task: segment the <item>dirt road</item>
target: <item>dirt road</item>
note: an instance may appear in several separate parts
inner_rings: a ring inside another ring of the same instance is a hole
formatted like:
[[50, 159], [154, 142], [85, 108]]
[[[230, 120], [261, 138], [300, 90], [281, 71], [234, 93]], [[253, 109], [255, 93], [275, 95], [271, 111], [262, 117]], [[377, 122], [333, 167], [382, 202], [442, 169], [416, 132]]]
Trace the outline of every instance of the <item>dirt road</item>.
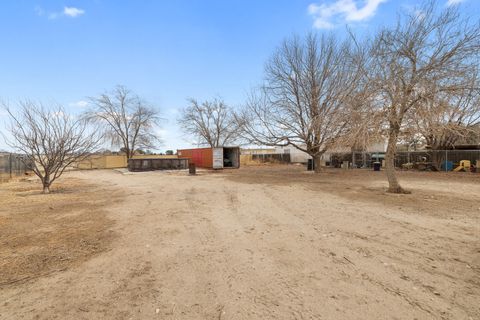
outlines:
[[314, 176], [290, 166], [282, 168], [251, 168], [215, 173], [203, 173], [194, 177], [181, 173], [154, 172], [125, 175], [112, 171], [81, 171], [68, 175], [98, 185], [99, 190], [120, 190], [126, 197], [109, 205], [107, 217], [115, 222], [111, 228], [117, 234], [110, 249], [72, 268], [27, 282], [0, 288], [0, 319], [480, 319], [480, 180], [412, 175], [402, 176], [404, 184], [414, 191], [412, 195], [389, 195], [384, 193], [384, 177], [365, 172], [349, 175], [339, 171]]

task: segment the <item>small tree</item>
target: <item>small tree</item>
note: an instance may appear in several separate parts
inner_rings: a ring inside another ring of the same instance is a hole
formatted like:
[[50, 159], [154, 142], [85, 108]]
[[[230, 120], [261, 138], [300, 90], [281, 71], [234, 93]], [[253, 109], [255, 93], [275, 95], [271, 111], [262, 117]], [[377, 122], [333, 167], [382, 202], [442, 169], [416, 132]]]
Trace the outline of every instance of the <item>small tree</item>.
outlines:
[[103, 132], [105, 138], [109, 139], [112, 145], [121, 146], [129, 159], [134, 155], [136, 149], [143, 148], [155, 148], [156, 144], [160, 142], [160, 137], [155, 131], [160, 121], [159, 111], [148, 105], [138, 96], [123, 86], [118, 86], [111, 92], [104, 93], [97, 97], [89, 99], [93, 105], [92, 109], [86, 113], [86, 118], [99, 125]]
[[472, 65], [478, 62], [480, 47], [480, 30], [479, 25], [460, 18], [457, 8], [453, 6], [444, 9], [438, 14], [436, 4], [432, 1], [425, 4], [420, 10], [413, 13], [404, 15], [393, 28], [385, 28], [379, 32], [374, 41], [371, 54], [373, 63], [369, 67], [371, 78], [376, 85], [377, 91], [376, 103], [385, 115], [385, 128], [388, 138], [388, 144], [385, 158], [386, 164], [386, 171], [389, 184], [389, 192], [400, 193], [406, 192], [400, 185], [395, 173], [394, 160], [398, 138], [409, 124], [407, 120], [424, 118], [421, 108], [428, 101], [435, 101], [435, 97], [442, 95], [450, 95], [461, 92], [470, 86], [468, 76], [472, 70]]
[[263, 86], [253, 94], [238, 117], [243, 129], [244, 136], [250, 143], [272, 146], [292, 146], [311, 155], [317, 164], [316, 171], [320, 171], [320, 159], [325, 152], [332, 149], [341, 141], [346, 142], [350, 136], [353, 122], [352, 111], [362, 105], [355, 102], [355, 98], [361, 96], [361, 86], [364, 73], [363, 67], [365, 57], [361, 47], [353, 47], [351, 42], [340, 42], [334, 37], [319, 37], [311, 34], [303, 40], [296, 37], [284, 42], [266, 65], [266, 80]]
[[181, 111], [181, 115], [177, 121], [181, 128], [187, 133], [197, 139], [200, 145], [207, 145], [211, 147], [216, 147], [225, 146], [233, 143], [239, 139], [240, 127], [235, 119], [233, 110], [221, 99], [215, 99], [201, 103], [194, 99], [189, 99], [189, 105]]
[[62, 107], [46, 108], [41, 105], [31, 102], [20, 102], [15, 112], [7, 106], [4, 106], [10, 117], [10, 124], [8, 128], [12, 138], [6, 138], [7, 144], [18, 152], [24, 155], [23, 159], [40, 179], [43, 186], [43, 193], [50, 193], [50, 187], [63, 173], [67, 168], [76, 162], [83, 160], [99, 146], [100, 136], [92, 130], [84, 119], [77, 119], [70, 115], [66, 114]]

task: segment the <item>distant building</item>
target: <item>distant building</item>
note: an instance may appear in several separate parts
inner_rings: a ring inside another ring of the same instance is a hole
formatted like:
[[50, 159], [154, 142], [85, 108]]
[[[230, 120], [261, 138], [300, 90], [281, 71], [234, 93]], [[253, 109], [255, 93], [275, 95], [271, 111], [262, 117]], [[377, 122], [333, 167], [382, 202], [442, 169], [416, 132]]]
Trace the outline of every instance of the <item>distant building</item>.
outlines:
[[[305, 152], [300, 150], [292, 145], [287, 146], [267, 147], [245, 148], [241, 149], [241, 155], [268, 154], [290, 154], [290, 162], [295, 163], [307, 163], [309, 159], [313, 159], [309, 154]], [[385, 141], [380, 141], [373, 143], [366, 148], [363, 152], [374, 154], [378, 157], [383, 158], [383, 156], [386, 151], [387, 144], [385, 139]], [[336, 148], [328, 151], [322, 156], [323, 166], [331, 161], [332, 155], [336, 154], [340, 154], [351, 153], [352, 149], [348, 147], [343, 148]], [[355, 151], [358, 153], [363, 151]]]
[[242, 148], [241, 150], [241, 154], [244, 155], [263, 154], [269, 154], [276, 153], [275, 148], [271, 147], [267, 147], [263, 148]]
[[[312, 157], [305, 152], [298, 149], [292, 146], [288, 146], [284, 147], [275, 147], [275, 153], [289, 153], [291, 158], [291, 163], [306, 163]], [[383, 155], [386, 151], [387, 144], [385, 139], [385, 141], [379, 141], [367, 146], [366, 150], [362, 151], [355, 151], [358, 152], [362, 152], [379, 154], [379, 157], [383, 158]], [[342, 148], [336, 148], [329, 150], [323, 154], [322, 159], [325, 163], [330, 162], [333, 154], [346, 153], [351, 153], [353, 149], [346, 147]]]
[[293, 146], [286, 146], [284, 147], [276, 147], [275, 149], [275, 153], [279, 153], [290, 154], [290, 161], [293, 163], [306, 163], [309, 159], [313, 158], [305, 152], [300, 150]]

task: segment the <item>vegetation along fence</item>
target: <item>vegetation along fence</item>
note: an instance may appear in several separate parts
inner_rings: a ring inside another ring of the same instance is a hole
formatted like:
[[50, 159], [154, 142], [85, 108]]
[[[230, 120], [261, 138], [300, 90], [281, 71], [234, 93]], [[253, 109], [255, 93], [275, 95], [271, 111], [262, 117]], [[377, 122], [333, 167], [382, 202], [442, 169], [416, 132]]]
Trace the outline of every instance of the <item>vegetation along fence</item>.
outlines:
[[0, 182], [5, 182], [16, 176], [20, 176], [25, 175], [26, 172], [30, 170], [30, 166], [26, 165], [21, 155], [14, 154], [8, 153], [0, 154]]
[[[423, 150], [421, 151], [408, 151], [397, 152], [395, 159], [395, 165], [399, 168], [404, 168], [410, 164], [417, 168], [422, 169], [442, 170], [454, 168], [463, 160], [469, 160], [474, 166], [477, 160], [480, 160], [480, 150]], [[374, 162], [384, 160], [384, 153], [356, 152], [351, 153], [341, 153], [333, 154], [331, 157], [330, 166], [339, 167], [343, 161], [348, 161], [356, 168], [368, 168], [372, 167]]]

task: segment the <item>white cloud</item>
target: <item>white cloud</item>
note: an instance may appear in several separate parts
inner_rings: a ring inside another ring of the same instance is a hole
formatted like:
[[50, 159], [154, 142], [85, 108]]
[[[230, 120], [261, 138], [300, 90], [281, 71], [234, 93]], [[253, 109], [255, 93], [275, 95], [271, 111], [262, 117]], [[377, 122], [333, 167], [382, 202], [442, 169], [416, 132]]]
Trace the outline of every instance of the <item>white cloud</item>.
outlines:
[[459, 4], [465, 1], [466, 0], [448, 0], [446, 4], [448, 6], [458, 5]]
[[74, 107], [81, 108], [85, 108], [89, 105], [88, 101], [82, 100], [79, 101], [70, 103], [69, 102], [69, 106]]
[[70, 17], [76, 17], [84, 14], [85, 12], [85, 10], [74, 7], [64, 7], [64, 9], [63, 14]]
[[[323, 3], [317, 4], [313, 3], [308, 6], [308, 12], [314, 19], [314, 27], [320, 29], [330, 29], [339, 24], [351, 22], [360, 22], [368, 19], [374, 16], [379, 5], [388, 0], [366, 0], [362, 1], [356, 0], [338, 0], [328, 3]], [[460, 0], [452, 0], [456, 2]]]
[[62, 17], [69, 17], [74, 18], [79, 16], [85, 14], [85, 10], [79, 8], [73, 7], [64, 7], [63, 11], [61, 12], [52, 12], [44, 10], [42, 7], [38, 6], [37, 5], [34, 9], [36, 15], [41, 16], [46, 16], [49, 20], [53, 20]]

